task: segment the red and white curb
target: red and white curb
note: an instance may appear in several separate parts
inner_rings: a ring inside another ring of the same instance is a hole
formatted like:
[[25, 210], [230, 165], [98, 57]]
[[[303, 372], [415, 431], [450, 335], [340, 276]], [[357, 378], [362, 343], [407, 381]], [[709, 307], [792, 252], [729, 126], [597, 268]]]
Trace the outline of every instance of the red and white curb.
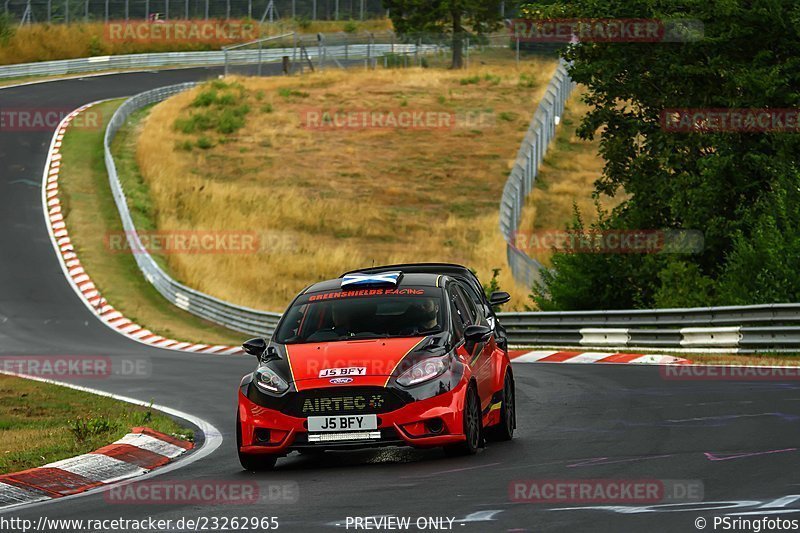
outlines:
[[655, 354], [641, 354], [594, 352], [554, 351], [541, 351], [509, 350], [509, 355], [513, 363], [557, 363], [580, 364], [642, 364], [659, 365], [692, 364], [689, 360], [675, 356]]
[[143, 475], [154, 469], [165, 465], [193, 448], [193, 444], [143, 427], [138, 427], [118, 441], [90, 453], [51, 463], [40, 467], [0, 476], [0, 509], [60, 498], [80, 493], [115, 482]]
[[105, 300], [83, 267], [69, 236], [59, 195], [59, 175], [62, 165], [62, 156], [60, 152], [64, 136], [72, 121], [81, 113], [100, 102], [95, 102], [78, 108], [64, 118], [57, 128], [51, 143], [44, 171], [42, 191], [45, 217], [49, 233], [63, 270], [72, 287], [87, 307], [104, 323], [119, 333], [137, 342], [159, 348], [185, 352], [226, 355], [243, 354], [240, 347], [225, 346], [219, 345], [215, 346], [178, 341], [160, 336], [126, 318]]

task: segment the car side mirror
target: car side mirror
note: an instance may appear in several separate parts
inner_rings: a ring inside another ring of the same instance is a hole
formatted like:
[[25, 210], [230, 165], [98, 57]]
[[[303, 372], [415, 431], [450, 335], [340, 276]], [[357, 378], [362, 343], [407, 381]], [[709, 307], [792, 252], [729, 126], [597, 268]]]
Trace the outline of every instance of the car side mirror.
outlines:
[[265, 339], [261, 338], [256, 338], [246, 341], [242, 346], [245, 353], [256, 357], [261, 358], [267, 350], [267, 343]]
[[511, 300], [511, 296], [509, 293], [501, 291], [496, 291], [491, 294], [489, 299], [489, 303], [493, 306], [498, 306], [507, 303]]
[[469, 342], [481, 342], [486, 340], [490, 337], [492, 333], [492, 329], [487, 326], [481, 325], [471, 325], [466, 328], [464, 335], [465, 340]]

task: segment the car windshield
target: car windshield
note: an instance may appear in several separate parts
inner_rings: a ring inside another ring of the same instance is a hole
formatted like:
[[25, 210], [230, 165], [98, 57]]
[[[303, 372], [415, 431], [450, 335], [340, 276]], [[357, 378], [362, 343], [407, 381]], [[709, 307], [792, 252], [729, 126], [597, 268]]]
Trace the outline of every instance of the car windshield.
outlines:
[[395, 291], [373, 290], [345, 291], [305, 295], [297, 299], [288, 311], [276, 335], [276, 341], [283, 344], [292, 344], [395, 337], [407, 337], [431, 334], [442, 331], [443, 317], [441, 289], [420, 288]]

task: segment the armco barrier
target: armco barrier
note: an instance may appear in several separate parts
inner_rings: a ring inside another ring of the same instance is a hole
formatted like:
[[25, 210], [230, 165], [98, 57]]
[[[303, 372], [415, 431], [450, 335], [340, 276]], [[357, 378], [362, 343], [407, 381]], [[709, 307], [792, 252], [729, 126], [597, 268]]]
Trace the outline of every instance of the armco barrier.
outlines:
[[758, 351], [800, 351], [800, 304], [768, 304], [754, 306], [648, 310], [501, 313], [499, 317], [507, 329], [510, 342], [514, 344], [565, 347], [604, 347], [693, 351], [720, 351], [744, 353]]
[[[58, 76], [106, 71], [130, 70], [169, 67], [203, 67], [224, 65], [226, 61], [226, 51], [201, 51], [199, 52], [176, 52], [95, 57], [0, 66], [0, 79], [21, 78], [41, 76]], [[357, 59], [365, 57], [369, 54], [373, 56], [382, 55], [394, 50], [398, 53], [413, 53], [416, 45], [384, 44], [374, 44], [369, 47], [365, 45], [348, 46], [341, 45], [326, 47], [325, 52], [327, 58], [347, 59]], [[230, 52], [227, 60], [239, 63], [280, 62], [283, 56], [293, 56], [293, 47]], [[320, 52], [318, 48], [307, 48], [310, 59], [317, 60]], [[429, 46], [424, 48], [431, 52], [436, 48]]]

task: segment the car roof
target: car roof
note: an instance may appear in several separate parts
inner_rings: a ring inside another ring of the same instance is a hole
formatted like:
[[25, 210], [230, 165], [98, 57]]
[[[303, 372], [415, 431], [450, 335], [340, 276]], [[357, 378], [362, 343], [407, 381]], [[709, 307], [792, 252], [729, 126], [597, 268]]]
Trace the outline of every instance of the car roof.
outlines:
[[348, 274], [361, 273], [377, 273], [389, 271], [400, 271], [405, 274], [416, 273], [423, 273], [441, 275], [452, 275], [459, 276], [474, 277], [471, 271], [467, 268], [461, 265], [446, 263], [412, 263], [408, 264], [403, 264], [387, 265], [356, 270], [344, 273], [341, 278]]
[[[403, 288], [422, 287], [441, 287], [443, 274], [429, 273], [409, 273], [403, 272], [396, 287], [399, 289]], [[319, 282], [306, 289], [303, 294], [319, 292], [334, 291], [342, 290], [341, 285], [343, 276], [335, 279]], [[374, 271], [362, 270], [357, 270], [352, 273], [375, 273]], [[357, 290], [364, 287], [352, 287], [347, 290]]]

